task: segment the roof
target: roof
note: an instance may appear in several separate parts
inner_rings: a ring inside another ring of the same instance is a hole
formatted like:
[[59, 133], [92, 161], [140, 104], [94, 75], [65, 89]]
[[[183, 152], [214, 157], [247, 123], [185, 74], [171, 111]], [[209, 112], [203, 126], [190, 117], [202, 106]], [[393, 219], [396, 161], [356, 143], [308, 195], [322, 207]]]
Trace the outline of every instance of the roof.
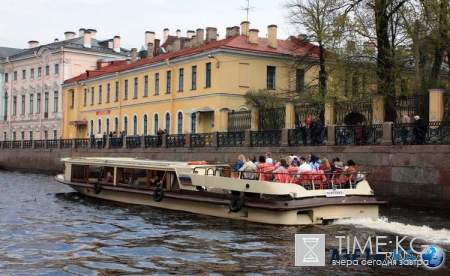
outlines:
[[100, 41], [96, 39], [91, 38], [91, 48], [86, 48], [82, 45], [84, 45], [84, 37], [76, 37], [76, 38], [59, 41], [43, 45], [40, 45], [36, 47], [26, 49], [22, 49], [22, 51], [14, 53], [8, 56], [11, 58], [18, 57], [22, 55], [33, 54], [37, 51], [43, 47], [47, 48], [51, 50], [54, 49], [58, 49], [62, 46], [67, 49], [72, 49], [87, 50], [91, 52], [97, 52], [101, 53], [110, 54], [121, 55], [125, 57], [129, 55], [130, 51], [122, 47], [120, 53], [115, 52], [113, 49], [109, 48], [108, 44], [109, 40]]
[[258, 38], [258, 44], [253, 44], [248, 42], [248, 37], [243, 35], [239, 35], [201, 45], [193, 48], [183, 49], [179, 51], [157, 55], [150, 59], [144, 58], [130, 64], [122, 64], [118, 63], [103, 67], [97, 70], [89, 71], [78, 76], [67, 80], [64, 83], [66, 84], [89, 79], [100, 76], [128, 70], [168, 60], [173, 60], [180, 57], [189, 56], [216, 49], [224, 49], [235, 50], [254, 53], [276, 55], [280, 56], [295, 55], [309, 55], [313, 59], [318, 58], [318, 48], [316, 45], [309, 43], [305, 43], [300, 48], [296, 42], [289, 40], [277, 40], [277, 48], [268, 47], [268, 38]]
[[25, 49], [11, 48], [7, 47], [0, 47], [0, 58], [3, 58], [11, 56], [25, 51], [27, 50]]

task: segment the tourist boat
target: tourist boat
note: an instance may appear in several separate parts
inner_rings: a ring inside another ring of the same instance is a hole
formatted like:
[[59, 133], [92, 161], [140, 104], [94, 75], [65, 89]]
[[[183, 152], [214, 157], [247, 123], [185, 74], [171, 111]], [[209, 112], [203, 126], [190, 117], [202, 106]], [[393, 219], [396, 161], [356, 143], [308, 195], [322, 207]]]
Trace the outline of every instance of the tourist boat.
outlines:
[[[282, 183], [263, 180], [262, 172], [258, 173], [260, 180], [235, 178], [229, 165], [224, 163], [199, 161], [183, 162], [159, 161], [131, 158], [88, 157], [90, 158], [64, 158], [60, 160], [64, 163], [64, 173], [54, 177], [58, 182], [68, 185], [83, 195], [116, 202], [150, 206], [199, 214], [276, 225], [291, 225], [322, 224], [342, 218], [378, 217], [379, 205], [386, 203], [377, 201], [371, 188], [365, 179], [356, 184], [351, 184], [347, 187], [338, 187], [337, 183], [314, 181], [314, 177], [305, 183]], [[289, 175], [295, 179], [296, 173]]]

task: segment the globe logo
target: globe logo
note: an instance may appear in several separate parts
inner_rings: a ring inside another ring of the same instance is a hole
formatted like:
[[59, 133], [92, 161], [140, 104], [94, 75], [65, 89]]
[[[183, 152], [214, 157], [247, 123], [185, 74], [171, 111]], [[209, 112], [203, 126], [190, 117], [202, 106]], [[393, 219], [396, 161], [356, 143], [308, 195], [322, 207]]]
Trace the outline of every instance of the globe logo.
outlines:
[[422, 252], [422, 259], [424, 263], [424, 265], [430, 268], [438, 268], [444, 261], [444, 254], [441, 248], [437, 246], [433, 245], [431, 245]]

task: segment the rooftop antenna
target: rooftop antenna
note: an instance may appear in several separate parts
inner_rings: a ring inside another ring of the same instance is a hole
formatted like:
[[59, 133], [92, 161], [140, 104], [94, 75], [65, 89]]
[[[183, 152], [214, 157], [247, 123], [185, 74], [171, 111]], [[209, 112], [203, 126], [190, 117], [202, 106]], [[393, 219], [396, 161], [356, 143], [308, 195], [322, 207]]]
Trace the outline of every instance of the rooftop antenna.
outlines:
[[250, 0], [246, 0], [247, 2], [247, 7], [241, 7], [241, 9], [246, 11], [246, 21], [249, 21], [249, 14], [250, 10], [251, 10], [255, 7], [250, 7]]

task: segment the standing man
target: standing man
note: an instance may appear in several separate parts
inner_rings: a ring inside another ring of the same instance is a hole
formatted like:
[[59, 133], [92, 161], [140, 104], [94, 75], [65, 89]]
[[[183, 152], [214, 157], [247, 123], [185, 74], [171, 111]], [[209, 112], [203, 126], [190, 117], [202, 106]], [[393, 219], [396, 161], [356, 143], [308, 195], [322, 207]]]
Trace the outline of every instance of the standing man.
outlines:
[[408, 137], [410, 126], [409, 125], [411, 120], [409, 116], [408, 116], [406, 112], [402, 112], [401, 122], [402, 126], [401, 131], [401, 137], [404, 145], [406, 145], [410, 143], [410, 139]]

